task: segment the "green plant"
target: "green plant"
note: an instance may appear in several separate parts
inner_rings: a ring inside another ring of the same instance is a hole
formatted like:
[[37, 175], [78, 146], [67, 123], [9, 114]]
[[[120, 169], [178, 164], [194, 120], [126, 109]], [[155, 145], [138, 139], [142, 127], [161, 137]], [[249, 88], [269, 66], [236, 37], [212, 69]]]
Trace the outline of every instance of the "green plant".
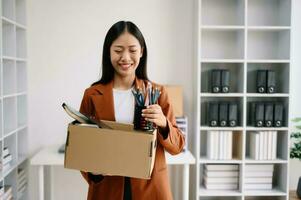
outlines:
[[296, 127], [296, 132], [292, 132], [290, 136], [290, 137], [293, 142], [293, 144], [291, 148], [290, 149], [290, 158], [296, 158], [300, 160], [301, 160], [301, 122], [301, 118], [296, 118], [292, 120], [296, 124], [295, 129]]

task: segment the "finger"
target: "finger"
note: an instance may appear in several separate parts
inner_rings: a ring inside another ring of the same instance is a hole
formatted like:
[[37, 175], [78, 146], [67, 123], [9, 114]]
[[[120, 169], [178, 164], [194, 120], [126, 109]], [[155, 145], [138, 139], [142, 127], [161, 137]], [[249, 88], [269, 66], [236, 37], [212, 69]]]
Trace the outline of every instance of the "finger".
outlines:
[[156, 109], [145, 109], [141, 112], [144, 114], [155, 114], [160, 112], [160, 110]]
[[147, 108], [156, 109], [161, 109], [161, 107], [157, 104], [153, 104], [148, 106], [147, 107]]
[[159, 118], [159, 114], [143, 114], [141, 115], [145, 118], [150, 118], [154, 119], [155, 118]]

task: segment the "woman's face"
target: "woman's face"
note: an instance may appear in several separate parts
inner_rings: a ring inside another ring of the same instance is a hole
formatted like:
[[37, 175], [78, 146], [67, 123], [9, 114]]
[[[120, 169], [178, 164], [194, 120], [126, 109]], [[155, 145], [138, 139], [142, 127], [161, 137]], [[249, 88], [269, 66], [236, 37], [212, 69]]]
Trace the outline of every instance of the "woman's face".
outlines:
[[139, 64], [140, 60], [142, 56], [142, 49], [139, 42], [136, 38], [136, 37], [126, 31], [117, 38], [112, 44], [110, 48], [110, 54], [111, 62], [115, 70], [115, 75], [117, 75], [123, 77], [131, 76], [135, 76], [135, 71]]

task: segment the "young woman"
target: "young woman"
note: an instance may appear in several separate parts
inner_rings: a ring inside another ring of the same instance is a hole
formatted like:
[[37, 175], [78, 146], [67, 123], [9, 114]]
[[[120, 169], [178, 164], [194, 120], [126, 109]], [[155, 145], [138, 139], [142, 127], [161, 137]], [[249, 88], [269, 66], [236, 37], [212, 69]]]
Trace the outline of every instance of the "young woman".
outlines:
[[164, 87], [149, 81], [146, 74], [147, 49], [144, 38], [137, 26], [131, 22], [119, 21], [110, 28], [105, 38], [103, 49], [102, 66], [102, 76], [100, 80], [92, 84], [90, 88], [86, 89], [83, 98], [80, 109], [81, 112], [96, 119], [108, 120], [126, 123], [133, 123], [135, 102], [131, 89], [136, 88], [144, 88], [151, 82], [153, 88], [159, 88], [161, 94], [157, 104], [150, 105], [142, 111], [142, 115], [146, 120], [154, 123], [158, 128], [157, 134], [158, 142], [154, 166], [150, 180], [141, 179], [117, 176], [105, 176], [89, 172], [81, 172], [83, 176], [89, 184], [88, 200], [171, 200], [172, 196], [169, 184], [166, 164], [164, 150], [172, 154], [177, 154], [181, 152], [185, 143], [183, 135], [176, 125], [171, 105]]

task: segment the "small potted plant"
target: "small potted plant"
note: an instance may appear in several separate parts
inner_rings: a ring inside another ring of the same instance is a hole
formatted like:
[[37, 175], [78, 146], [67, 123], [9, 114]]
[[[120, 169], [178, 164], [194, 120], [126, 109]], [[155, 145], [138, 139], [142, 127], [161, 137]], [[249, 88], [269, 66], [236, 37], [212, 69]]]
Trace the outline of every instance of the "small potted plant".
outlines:
[[[301, 162], [301, 118], [296, 118], [292, 120], [295, 124], [296, 122], [295, 130], [297, 131], [292, 132], [290, 136], [290, 137], [292, 141], [292, 146], [290, 149], [290, 158], [295, 159], [299, 159]], [[297, 195], [300, 199], [301, 197], [301, 177], [299, 177], [299, 179], [297, 189]]]

